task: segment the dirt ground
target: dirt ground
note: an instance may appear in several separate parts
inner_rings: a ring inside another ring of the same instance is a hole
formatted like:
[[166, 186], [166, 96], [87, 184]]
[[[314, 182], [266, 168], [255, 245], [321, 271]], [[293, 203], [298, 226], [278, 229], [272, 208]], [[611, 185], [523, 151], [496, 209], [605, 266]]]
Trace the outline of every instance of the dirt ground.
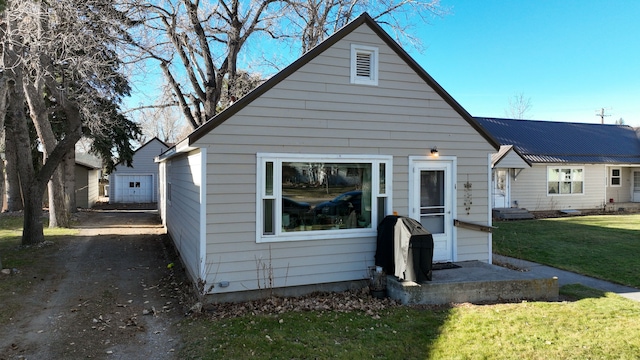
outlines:
[[21, 304], [20, 315], [10, 319], [10, 326], [0, 331], [0, 359], [175, 359], [181, 343], [176, 330], [189, 305], [184, 292], [186, 282], [178, 266], [170, 268], [169, 264], [178, 262], [174, 251], [159, 222], [157, 212], [131, 208], [117, 211], [104, 209], [77, 213], [79, 235], [52, 245], [60, 248], [45, 260], [50, 262], [48, 272], [44, 278], [38, 279], [32, 295], [21, 298], [11, 300]]

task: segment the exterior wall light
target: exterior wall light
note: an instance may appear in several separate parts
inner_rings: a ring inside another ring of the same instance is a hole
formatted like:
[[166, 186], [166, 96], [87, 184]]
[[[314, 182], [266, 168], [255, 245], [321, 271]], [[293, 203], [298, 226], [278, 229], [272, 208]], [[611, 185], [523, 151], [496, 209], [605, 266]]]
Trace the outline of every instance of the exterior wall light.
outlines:
[[436, 148], [435, 146], [431, 148], [430, 152], [433, 157], [438, 157], [439, 155], [439, 151], [438, 153], [437, 146]]

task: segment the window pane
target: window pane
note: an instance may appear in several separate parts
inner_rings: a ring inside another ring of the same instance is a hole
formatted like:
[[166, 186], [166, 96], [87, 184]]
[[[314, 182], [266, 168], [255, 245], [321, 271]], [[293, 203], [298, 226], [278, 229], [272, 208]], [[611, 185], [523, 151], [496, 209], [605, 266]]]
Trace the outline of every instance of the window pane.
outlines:
[[387, 199], [383, 197], [379, 197], [381, 198], [378, 198], [378, 208], [377, 206], [378, 215], [377, 224], [380, 224], [386, 215], [386, 201]]
[[620, 169], [612, 169], [612, 176], [620, 176]]
[[611, 179], [611, 185], [620, 185], [621, 183], [620, 178], [618, 177], [614, 177], [612, 178]]
[[560, 180], [563, 181], [570, 181], [571, 179], [571, 173], [572, 173], [571, 169], [561, 169], [560, 172]]
[[420, 184], [421, 194], [420, 205], [421, 207], [440, 206], [444, 206], [444, 171], [440, 170], [434, 170], [432, 171], [421, 171], [420, 178]]
[[560, 185], [560, 194], [570, 194], [571, 192], [571, 182], [561, 182]]
[[570, 180], [577, 181], [583, 181], [583, 174], [582, 169], [573, 169], [572, 174], [572, 179]]
[[578, 194], [583, 193], [583, 182], [581, 181], [577, 181], [573, 182], [573, 187], [572, 192]]
[[266, 162], [265, 171], [265, 194], [270, 196], [273, 195], [273, 190], [274, 176], [273, 169], [274, 167], [273, 162]]
[[428, 231], [432, 234], [440, 234], [444, 233], [444, 215], [438, 215], [436, 216], [421, 216], [420, 221], [421, 225]]
[[[283, 206], [282, 215], [284, 231], [304, 231], [333, 230], [355, 228], [371, 228], [371, 175], [372, 167], [371, 163], [332, 163], [310, 162], [282, 162], [282, 186]], [[288, 219], [288, 226], [285, 225], [284, 219]]]
[[275, 229], [274, 220], [274, 207], [275, 201], [272, 199], [264, 199], [263, 201], [264, 217], [263, 222], [264, 226], [263, 233], [266, 235], [270, 234], [274, 234], [274, 227]]
[[548, 187], [548, 193], [551, 194], [558, 194], [559, 192], [559, 182], [549, 182]]
[[548, 175], [548, 179], [550, 182], [553, 181], [559, 181], [560, 179], [560, 174], [559, 176], [560, 170], [558, 169], [549, 169]]
[[379, 163], [379, 193], [382, 194], [386, 194], [386, 165], [385, 163], [381, 163], [380, 165]]

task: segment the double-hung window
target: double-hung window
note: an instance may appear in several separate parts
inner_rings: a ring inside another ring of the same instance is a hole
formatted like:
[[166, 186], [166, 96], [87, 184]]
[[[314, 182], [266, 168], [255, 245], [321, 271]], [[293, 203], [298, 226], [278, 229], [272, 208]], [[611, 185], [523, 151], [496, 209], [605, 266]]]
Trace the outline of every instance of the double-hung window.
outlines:
[[610, 171], [610, 186], [615, 187], [620, 187], [621, 185], [621, 169], [619, 168], [611, 168]]
[[375, 235], [377, 224], [390, 212], [392, 156], [366, 155], [322, 155], [258, 153], [257, 158], [257, 197], [256, 222], [257, 242], [306, 240], [323, 239], [336, 236], [342, 238]]
[[584, 194], [584, 168], [580, 167], [566, 167], [548, 167], [548, 175], [547, 179], [548, 187], [548, 195], [561, 195]]

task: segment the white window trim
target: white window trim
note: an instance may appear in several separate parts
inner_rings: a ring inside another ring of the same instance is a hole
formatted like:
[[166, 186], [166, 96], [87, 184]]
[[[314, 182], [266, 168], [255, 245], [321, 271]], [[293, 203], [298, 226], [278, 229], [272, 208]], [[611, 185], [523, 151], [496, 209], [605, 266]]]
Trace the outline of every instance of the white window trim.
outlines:
[[[617, 167], [611, 167], [609, 171], [609, 186], [612, 187], [621, 187], [622, 185], [622, 172], [621, 168]], [[618, 185], [612, 183], [614, 178], [618, 178], [619, 180], [619, 184], [616, 184]], [[618, 170], [619, 171], [619, 175], [618, 176], [614, 176], [613, 173], [614, 170]]]
[[[547, 196], [585, 196], [586, 183], [585, 168], [582, 166], [568, 166], [558, 165], [556, 166], [547, 166], [546, 173], [546, 186]], [[549, 193], [549, 169], [565, 169], [578, 170], [576, 169], [582, 170], [582, 178], [583, 176], [582, 185], [582, 192], [580, 193], [560, 194], [562, 193]]]
[[[376, 86], [378, 85], [378, 77], [379, 51], [377, 47], [368, 46], [355, 44], [351, 44], [351, 67], [350, 72], [351, 76], [350, 81], [353, 84]], [[365, 53], [371, 55], [371, 61], [370, 68], [371, 72], [369, 77], [358, 76], [356, 71], [357, 65], [357, 53]]]
[[[393, 156], [377, 155], [343, 155], [309, 154], [267, 153], [257, 153], [256, 186], [256, 243], [317, 240], [339, 238], [351, 238], [377, 236], [377, 227], [375, 223], [378, 217], [377, 198], [387, 198], [386, 211], [389, 216], [392, 212]], [[322, 230], [298, 232], [281, 232], [281, 217], [276, 215], [273, 235], [263, 233], [263, 199], [267, 196], [263, 193], [265, 188], [265, 163], [274, 162], [273, 196], [268, 196], [276, 199], [274, 214], [281, 214], [282, 198], [282, 178], [281, 173], [282, 163], [299, 161], [303, 159], [316, 162], [369, 163], [375, 166], [372, 169], [372, 200], [371, 227], [358, 229]], [[378, 189], [379, 179], [378, 165], [385, 162], [385, 193], [381, 194]]]

